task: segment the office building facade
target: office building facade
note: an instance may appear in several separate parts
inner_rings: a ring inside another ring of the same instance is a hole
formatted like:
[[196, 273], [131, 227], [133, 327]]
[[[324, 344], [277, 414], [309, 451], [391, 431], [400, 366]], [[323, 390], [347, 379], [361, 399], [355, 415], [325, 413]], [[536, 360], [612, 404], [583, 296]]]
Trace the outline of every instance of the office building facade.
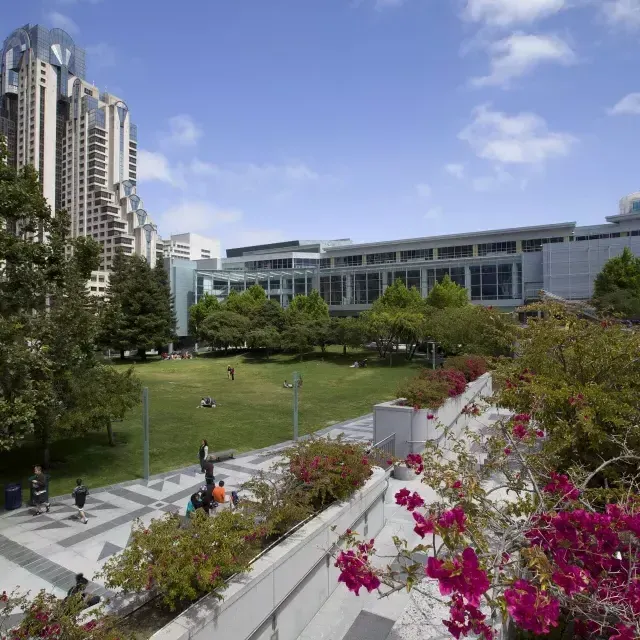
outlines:
[[26, 25], [12, 32], [4, 42], [0, 64], [0, 132], [6, 137], [10, 160], [18, 169], [30, 163], [37, 169], [44, 194], [53, 211], [67, 210], [71, 217], [71, 232], [74, 237], [91, 236], [102, 245], [101, 271], [109, 271], [116, 251], [141, 254], [153, 265], [158, 253], [157, 228], [146, 211], [137, 190], [137, 130], [126, 104], [121, 98], [99, 90], [85, 80], [85, 52], [61, 29], [47, 29], [39, 25]]
[[177, 259], [192, 260], [220, 259], [221, 253], [221, 245], [219, 240], [202, 236], [194, 233], [183, 233], [181, 234], [173, 234], [168, 238], [162, 240], [164, 257]]
[[578, 227], [575, 222], [569, 222], [442, 236], [359, 244], [346, 240], [323, 242], [293, 241], [289, 243], [230, 249], [220, 268], [205, 261], [168, 260], [167, 264], [179, 319], [178, 335], [186, 335], [186, 320], [189, 306], [208, 294], [223, 300], [233, 291], [241, 292], [254, 284], [262, 286], [270, 297], [286, 307], [294, 296], [317, 289], [328, 304], [332, 315], [356, 315], [369, 308], [391, 283], [400, 278], [408, 287], [416, 287], [425, 298], [435, 284], [448, 274], [455, 283], [466, 288], [472, 303], [503, 308], [506, 312], [537, 299], [543, 290], [569, 300], [588, 300], [592, 297], [594, 280], [607, 260], [620, 254], [626, 246], [640, 257], [640, 192], [622, 198], [618, 215], [608, 216], [604, 224]]

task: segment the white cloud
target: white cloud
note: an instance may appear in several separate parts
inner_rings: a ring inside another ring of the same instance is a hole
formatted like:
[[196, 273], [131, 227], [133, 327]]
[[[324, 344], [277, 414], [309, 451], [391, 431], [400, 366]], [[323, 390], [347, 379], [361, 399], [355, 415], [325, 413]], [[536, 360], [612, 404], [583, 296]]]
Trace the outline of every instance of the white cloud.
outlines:
[[138, 153], [138, 180], [141, 182], [148, 182], [155, 181], [164, 182], [175, 187], [184, 187], [184, 179], [181, 169], [171, 167], [169, 161], [165, 155], [159, 152], [151, 152], [141, 148]]
[[51, 27], [58, 28], [63, 30], [70, 34], [76, 34], [79, 30], [78, 25], [69, 17], [57, 11], [51, 11], [46, 14], [47, 20]]
[[424, 215], [424, 219], [431, 221], [438, 219], [442, 216], [443, 211], [441, 207], [438, 206], [428, 209]]
[[611, 24], [631, 28], [635, 28], [640, 27], [640, 0], [610, 0], [602, 5], [602, 9], [606, 18]]
[[177, 229], [184, 229], [195, 232], [208, 232], [214, 230], [216, 225], [234, 223], [242, 220], [243, 214], [240, 210], [223, 208], [207, 201], [185, 201], [166, 210], [158, 216], [159, 225], [165, 230], [172, 232]]
[[499, 85], [505, 86], [514, 78], [524, 75], [543, 63], [557, 63], [565, 65], [570, 65], [576, 61], [575, 53], [567, 43], [557, 36], [528, 34], [517, 32], [505, 38], [491, 44], [488, 50], [491, 57], [489, 75], [472, 79], [472, 84], [476, 86]]
[[508, 27], [518, 24], [528, 24], [557, 13], [567, 6], [567, 0], [467, 0], [463, 15], [467, 19], [474, 22], [483, 22], [492, 26], [503, 27]]
[[607, 111], [609, 115], [640, 115], [640, 93], [636, 92], [637, 93], [631, 93], [625, 96], [615, 105]]
[[432, 194], [432, 189], [428, 184], [424, 183], [419, 183], [421, 184], [416, 184], [415, 188], [418, 195], [421, 199], [429, 199]]
[[89, 56], [91, 68], [101, 68], [112, 67], [116, 65], [116, 51], [112, 46], [106, 43], [98, 43], [98, 44], [87, 46], [86, 51]]
[[458, 134], [459, 139], [468, 142], [478, 157], [502, 164], [541, 165], [550, 157], [567, 155], [576, 140], [571, 134], [549, 131], [545, 120], [536, 114], [525, 112], [510, 116], [502, 112], [492, 111], [487, 104], [475, 108], [473, 121]]
[[472, 187], [475, 191], [484, 192], [493, 191], [508, 183], [512, 182], [513, 178], [510, 174], [498, 166], [494, 168], [494, 173], [486, 176], [482, 176], [474, 178], [471, 183]]
[[452, 176], [458, 179], [462, 179], [464, 177], [465, 169], [464, 165], [459, 163], [449, 163], [444, 166], [444, 170]]
[[194, 146], [202, 136], [202, 130], [189, 114], [180, 114], [169, 119], [169, 130], [162, 135], [162, 143], [169, 146]]

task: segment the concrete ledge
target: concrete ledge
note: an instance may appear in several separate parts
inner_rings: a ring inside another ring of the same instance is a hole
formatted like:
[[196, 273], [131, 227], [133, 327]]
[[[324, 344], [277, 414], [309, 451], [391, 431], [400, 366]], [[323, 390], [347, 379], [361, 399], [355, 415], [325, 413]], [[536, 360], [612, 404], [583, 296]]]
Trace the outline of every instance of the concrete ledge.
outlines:
[[231, 580], [221, 602], [212, 595], [207, 595], [151, 637], [157, 640], [203, 640], [216, 637], [238, 640], [267, 640], [275, 636], [279, 640], [295, 640], [338, 585], [337, 579], [338, 573], [329, 552], [335, 545], [340, 535], [348, 528], [354, 529], [368, 538], [377, 535], [384, 525], [384, 498], [388, 474], [380, 468], [374, 468], [372, 476], [361, 490], [357, 491], [349, 501], [332, 505], [283, 542], [256, 561], [250, 573]]
[[[492, 375], [487, 373], [467, 385], [465, 391], [458, 396], [449, 399], [438, 409], [420, 409], [416, 411], [410, 406], [401, 406], [402, 399], [381, 403], [374, 406], [374, 442], [379, 442], [395, 433], [395, 456], [404, 459], [409, 453], [420, 453], [424, 450], [426, 441], [438, 441], [443, 433], [443, 428], [458, 426], [461, 430], [468, 422], [469, 417], [461, 413], [464, 407], [475, 400], [492, 394]], [[427, 419], [430, 414], [433, 418]]]

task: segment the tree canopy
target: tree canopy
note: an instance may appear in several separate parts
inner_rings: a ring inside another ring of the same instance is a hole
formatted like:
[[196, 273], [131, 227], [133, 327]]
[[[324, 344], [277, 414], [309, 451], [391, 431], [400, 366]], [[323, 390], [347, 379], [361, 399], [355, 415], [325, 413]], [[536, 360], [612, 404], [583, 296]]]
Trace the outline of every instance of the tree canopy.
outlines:
[[453, 282], [447, 273], [443, 279], [435, 284], [427, 296], [426, 303], [431, 307], [439, 309], [464, 307], [469, 304], [467, 290], [463, 287]]
[[635, 317], [640, 316], [640, 258], [634, 256], [629, 247], [625, 247], [621, 255], [608, 260], [594, 282], [594, 290], [593, 301], [599, 310], [606, 313], [612, 313], [626, 317]]

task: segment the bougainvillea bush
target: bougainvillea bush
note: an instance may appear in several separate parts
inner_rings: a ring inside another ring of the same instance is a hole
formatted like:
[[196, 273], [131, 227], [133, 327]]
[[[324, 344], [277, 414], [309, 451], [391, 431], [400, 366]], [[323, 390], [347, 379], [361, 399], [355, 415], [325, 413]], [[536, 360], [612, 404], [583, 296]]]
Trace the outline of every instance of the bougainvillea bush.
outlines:
[[[83, 604], [79, 596], [65, 601], [41, 590], [31, 601], [26, 594], [0, 592], [0, 640], [126, 640], [130, 637], [121, 630], [116, 617], [104, 615], [100, 608], [92, 608], [90, 617], [83, 614]], [[9, 630], [11, 614], [16, 611], [22, 612], [23, 617], [18, 626]]]
[[416, 409], [427, 408], [435, 410], [444, 404], [447, 399], [458, 396], [465, 391], [467, 383], [476, 379], [486, 371], [486, 360], [475, 356], [461, 356], [448, 359], [446, 369], [422, 369], [418, 375], [404, 382], [399, 388], [396, 395], [408, 406], [412, 406]]
[[281, 464], [281, 468], [287, 471], [300, 481], [309, 493], [311, 501], [315, 508], [320, 508], [336, 500], [344, 500], [356, 490], [362, 487], [371, 475], [373, 463], [369, 458], [366, 447], [355, 443], [344, 442], [341, 437], [335, 440], [324, 438], [313, 438], [302, 441], [285, 453], [287, 462]]

